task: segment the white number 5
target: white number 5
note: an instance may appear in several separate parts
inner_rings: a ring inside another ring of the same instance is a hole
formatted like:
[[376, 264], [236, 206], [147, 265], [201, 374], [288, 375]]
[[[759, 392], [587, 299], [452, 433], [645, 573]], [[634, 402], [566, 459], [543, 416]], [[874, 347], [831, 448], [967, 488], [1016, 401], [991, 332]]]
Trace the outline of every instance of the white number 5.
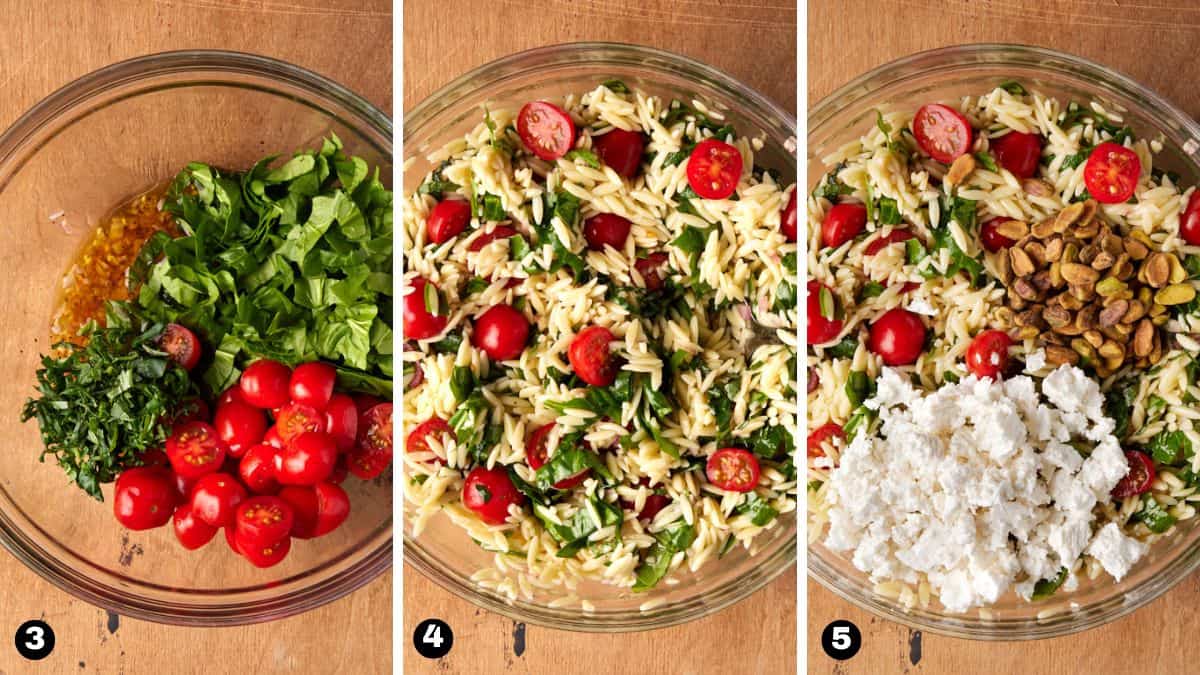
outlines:
[[852, 644], [852, 639], [850, 635], [850, 630], [848, 626], [834, 626], [832, 629], [832, 636], [831, 641], [833, 648], [839, 651], [844, 651], [850, 648]]

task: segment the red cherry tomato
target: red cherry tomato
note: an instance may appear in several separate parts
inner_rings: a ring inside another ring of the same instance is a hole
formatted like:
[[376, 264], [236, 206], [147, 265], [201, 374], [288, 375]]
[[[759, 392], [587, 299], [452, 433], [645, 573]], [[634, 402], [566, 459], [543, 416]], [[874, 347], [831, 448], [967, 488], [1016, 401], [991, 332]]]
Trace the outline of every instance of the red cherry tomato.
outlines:
[[824, 443], [835, 436], [845, 441], [845, 434], [843, 429], [840, 425], [830, 422], [820, 427], [808, 435], [807, 440], [807, 456], [811, 458], [822, 457], [826, 455], [824, 448]]
[[864, 205], [856, 203], [843, 203], [832, 206], [821, 225], [822, 243], [825, 247], [836, 248], [858, 236], [865, 228], [867, 220], [867, 212]]
[[[526, 443], [527, 464], [536, 471], [546, 464], [548, 460], [548, 436], [555, 426], [555, 423], [550, 423], [540, 427], [534, 431]], [[573, 488], [583, 483], [590, 473], [590, 467], [574, 475], [554, 483], [555, 488], [566, 490]]]
[[215, 472], [222, 466], [227, 452], [227, 448], [214, 427], [203, 422], [190, 422], [176, 427], [166, 442], [166, 452], [175, 473], [186, 478], [194, 479], [209, 473]]
[[1012, 131], [1007, 134], [991, 141], [990, 147], [999, 164], [1018, 178], [1023, 179], [1032, 177], [1036, 172], [1040, 161], [1042, 148], [1042, 139], [1038, 134]]
[[190, 498], [191, 490], [196, 480], [195, 478], [188, 478], [181, 476], [172, 470], [168, 471], [174, 491], [176, 504], [181, 504], [188, 503]]
[[393, 405], [389, 403], [380, 403], [369, 410], [359, 418], [359, 435], [356, 447], [348, 454], [349, 472], [364, 480], [370, 480], [380, 475], [391, 463], [393, 456]]
[[116, 518], [123, 526], [131, 530], [143, 530], [159, 527], [170, 521], [177, 502], [177, 497], [168, 470], [156, 467], [134, 467], [121, 472], [116, 481], [113, 502], [113, 511]]
[[706, 475], [709, 482], [720, 489], [733, 492], [749, 492], [758, 484], [760, 475], [760, 466], [756, 457], [748, 451], [740, 448], [722, 448], [713, 453], [707, 460]]
[[1195, 246], [1200, 245], [1200, 188], [1192, 192], [1187, 205], [1180, 219], [1180, 225], [1179, 229], [1180, 235], [1189, 245]]
[[573, 339], [568, 349], [569, 362], [578, 377], [588, 384], [601, 387], [611, 385], [616, 379], [619, 369], [618, 365], [610, 349], [610, 343], [616, 339], [607, 328], [600, 326], [591, 326], [579, 332]]
[[186, 370], [192, 370], [200, 360], [202, 349], [199, 340], [193, 331], [179, 324], [169, 322], [164, 329], [159, 339], [159, 346], [171, 359]]
[[284, 447], [285, 443], [280, 435], [276, 426], [272, 425], [264, 434], [263, 443], [274, 447], [280, 449]]
[[1012, 246], [1017, 242], [1001, 234], [997, 231], [997, 227], [1001, 224], [1009, 221], [1013, 219], [1002, 217], [998, 217], [985, 221], [980, 228], [980, 239], [981, 243], [986, 250], [990, 252], [995, 253]]
[[968, 348], [965, 359], [969, 371], [980, 378], [988, 377], [999, 379], [1007, 369], [1009, 364], [1009, 349], [1013, 343], [1012, 339], [1002, 330], [988, 330], [980, 333], [972, 341]]
[[213, 424], [220, 438], [226, 443], [229, 455], [235, 458], [240, 458], [250, 446], [261, 442], [268, 426], [266, 417], [262, 410], [245, 403], [235, 401], [217, 408]]
[[[405, 442], [405, 453], [430, 453], [429, 437], [446, 436], [454, 437], [454, 431], [445, 421], [438, 417], [433, 417], [416, 426], [408, 435]], [[435, 454], [431, 461], [436, 464], [445, 464], [444, 460]]]
[[339, 452], [347, 452], [353, 448], [356, 440], [359, 414], [356, 406], [352, 398], [344, 394], [339, 393], [333, 395], [325, 408], [326, 426], [324, 430], [332, 436]]
[[609, 132], [593, 139], [593, 145], [599, 158], [619, 175], [625, 178], [631, 178], [636, 175], [641, 162], [645, 144], [645, 139], [641, 133], [614, 128]]
[[290, 536], [302, 539], [312, 539], [315, 535], [319, 507], [316, 492], [312, 487], [286, 486], [279, 492], [278, 497], [289, 505], [293, 514]]
[[590, 250], [603, 251], [606, 245], [619, 251], [623, 249], [631, 228], [631, 222], [625, 218], [616, 214], [608, 213], [601, 213], [587, 219], [584, 223], [584, 235]]
[[330, 475], [325, 481], [329, 483], [340, 485], [344, 482], [349, 473], [349, 463], [348, 454], [340, 454], [333, 470]]
[[1140, 159], [1134, 151], [1123, 146], [1112, 142], [1104, 142], [1095, 147], [1090, 154], [1084, 168], [1084, 181], [1091, 196], [1099, 202], [1110, 204], [1125, 202], [1134, 194], [1141, 171]]
[[646, 288], [651, 291], [655, 291], [659, 290], [663, 287], [664, 283], [661, 271], [663, 267], [669, 260], [669, 255], [661, 251], [648, 254], [645, 258], [639, 258], [635, 263], [635, 267], [639, 274], [641, 275]]
[[517, 131], [524, 144], [533, 154], [546, 161], [553, 161], [564, 156], [574, 144], [576, 131], [575, 124], [568, 113], [556, 105], [543, 101], [535, 101], [525, 104], [521, 109], [517, 118]]
[[743, 159], [737, 148], [725, 142], [710, 138], [699, 142], [689, 157], [686, 171], [689, 184], [696, 194], [705, 199], [725, 199], [731, 196], [735, 191], [743, 170]]
[[506, 226], [497, 226], [490, 232], [485, 233], [478, 236], [468, 245], [468, 250], [472, 252], [477, 252], [481, 250], [486, 246], [494, 241], [502, 239], [506, 239], [518, 235], [514, 228]]
[[909, 365], [916, 362], [923, 350], [927, 329], [917, 314], [898, 307], [888, 311], [877, 319], [870, 327], [868, 346], [871, 351], [881, 356], [884, 363], [891, 366]]
[[441, 244], [449, 241], [463, 232], [470, 220], [471, 212], [469, 203], [463, 200], [453, 199], [447, 199], [438, 203], [430, 212], [426, 220], [426, 231], [428, 241], [434, 244]]
[[940, 104], [927, 104], [918, 110], [912, 122], [913, 133], [920, 148], [937, 161], [948, 164], [969, 151], [973, 142], [973, 130], [967, 118], [953, 108]]
[[1125, 499], [1149, 491], [1156, 477], [1157, 473], [1152, 458], [1145, 453], [1134, 450], [1125, 451], [1126, 458], [1129, 468], [1127, 474], [1118, 482], [1111, 492], [1112, 496], [1117, 499]]
[[325, 410], [332, 398], [336, 379], [336, 370], [331, 364], [320, 362], [310, 362], [298, 365], [292, 372], [289, 382], [289, 394], [292, 401], [308, 405], [319, 410]]
[[240, 461], [238, 469], [238, 475], [249, 491], [258, 494], [271, 494], [277, 491], [279, 486], [274, 474], [275, 455], [279, 452], [278, 448], [264, 444], [259, 444], [250, 447]]
[[462, 503], [477, 514], [486, 523], [496, 525], [503, 524], [508, 517], [510, 505], [523, 505], [526, 499], [514, 486], [506, 470], [502, 466], [490, 469], [479, 465], [466, 476], [462, 491]]
[[184, 503], [176, 508], [173, 515], [173, 528], [178, 540], [186, 550], [195, 550], [202, 547], [212, 540], [219, 528], [214, 527], [196, 518], [190, 504]]
[[426, 302], [426, 295], [435, 296], [438, 288], [426, 280], [418, 277], [411, 282], [412, 291], [402, 297], [403, 324], [404, 338], [418, 340], [426, 339], [437, 335], [443, 331], [447, 322], [447, 316], [430, 312], [431, 304]]
[[343, 489], [326, 481], [313, 486], [317, 504], [317, 510], [314, 528], [314, 536], [322, 536], [336, 529], [348, 518], [350, 511], [350, 504], [349, 497]]
[[885, 236], [881, 236], [876, 238], [868, 244], [864, 252], [865, 256], [875, 255], [884, 248], [894, 243], [900, 243], [915, 238], [914, 234], [911, 230], [905, 229], [895, 229]]
[[[243, 403], [247, 403], [242, 395], [241, 391], [240, 384], [235, 384], [220, 395], [217, 401], [217, 407], [219, 407], [235, 401]], [[199, 421], [207, 421], [206, 419], [202, 419]]]
[[289, 402], [276, 412], [276, 423], [274, 428], [285, 445], [291, 442], [300, 435], [307, 432], [325, 431], [327, 425], [326, 416], [311, 406], [295, 402]]
[[268, 544], [289, 537], [294, 521], [294, 513], [291, 504], [281, 497], [265, 496], [257, 496], [250, 498], [239, 504], [233, 515], [232, 521], [239, 543]]
[[337, 449], [332, 437], [322, 431], [302, 433], [276, 454], [274, 459], [275, 477], [278, 482], [285, 485], [312, 485], [324, 480], [330, 475], [337, 460]]
[[793, 190], [786, 205], [781, 217], [781, 231], [788, 242], [796, 242], [798, 234], [797, 197], [798, 190]]
[[642, 510], [638, 513], [638, 518], [643, 521], [651, 522], [660, 511], [671, 503], [671, 499], [665, 495], [655, 494], [651, 494], [646, 497]]
[[[807, 285], [807, 343], [811, 345], [817, 345], [826, 343], [834, 339], [841, 333], [844, 323], [841, 319], [836, 318], [836, 297], [831, 289], [815, 280], [810, 280]], [[823, 311], [821, 299], [822, 295], [826, 296], [828, 306]]]
[[212, 473], [199, 478], [191, 489], [191, 502], [194, 515], [200, 520], [216, 528], [222, 527], [231, 521], [236, 508], [247, 496], [247, 491], [233, 476], [225, 473]]
[[358, 393], [351, 395], [360, 416], [376, 406], [384, 402], [383, 400], [378, 397], [368, 394]]
[[508, 305], [494, 305], [475, 319], [472, 337], [472, 344], [486, 353], [492, 361], [503, 361], [517, 358], [524, 350], [529, 332], [529, 323], [521, 312]]
[[261, 568], [271, 567], [282, 561], [287, 555], [291, 547], [291, 537], [286, 537], [276, 542], [268, 544], [258, 544], [245, 540], [240, 533], [234, 533], [234, 541], [242, 556], [255, 566]]
[[239, 549], [235, 540], [235, 527], [226, 527], [223, 528], [225, 539], [230, 549], [239, 556], [243, 556], [241, 550]]
[[285, 404], [288, 400], [288, 386], [292, 371], [284, 364], [268, 359], [261, 359], [249, 365], [242, 374], [239, 383], [243, 399], [250, 405], [264, 409], [275, 409]]

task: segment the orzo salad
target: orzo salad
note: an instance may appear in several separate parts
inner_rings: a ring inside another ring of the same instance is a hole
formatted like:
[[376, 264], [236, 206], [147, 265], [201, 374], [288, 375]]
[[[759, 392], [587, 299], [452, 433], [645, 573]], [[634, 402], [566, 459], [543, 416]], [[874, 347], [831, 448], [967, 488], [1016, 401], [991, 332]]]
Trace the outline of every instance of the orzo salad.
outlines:
[[453, 523], [494, 556], [494, 566], [475, 573], [475, 582], [515, 598], [531, 599], [538, 588], [556, 595], [554, 604], [592, 607], [575, 593], [581, 581], [597, 581], [637, 592], [675, 583], [677, 573], [711, 564], [736, 546], [755, 553], [762, 532], [793, 516], [797, 479], [791, 452], [797, 433], [796, 207], [791, 182], [754, 163], [764, 141], [726, 124], [721, 113], [695, 101], [662, 100], [615, 80], [563, 99], [530, 101], [517, 110], [483, 108], [479, 125], [429, 157], [436, 167], [405, 201], [401, 233], [404, 256], [404, 491], [413, 535]]
[[1011, 82], [957, 101], [931, 101], [916, 110], [880, 110], [873, 129], [822, 158], [827, 170], [808, 198], [807, 267], [808, 508], [810, 541], [842, 554], [871, 578], [877, 592], [913, 607], [939, 602], [949, 612], [981, 611], [1012, 594], [1034, 603], [1105, 575], [1118, 581], [1133, 571], [1152, 543], [1195, 514], [1200, 473], [1197, 399], [1200, 254], [1200, 193], [1154, 163], [1164, 139], [1139, 136], [1100, 101], [1063, 101]]

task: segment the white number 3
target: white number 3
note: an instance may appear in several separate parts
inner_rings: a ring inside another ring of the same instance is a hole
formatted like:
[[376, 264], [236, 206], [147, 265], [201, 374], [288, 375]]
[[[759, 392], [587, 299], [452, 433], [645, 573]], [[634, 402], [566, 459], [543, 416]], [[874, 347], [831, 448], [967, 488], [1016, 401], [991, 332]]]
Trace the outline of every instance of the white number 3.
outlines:
[[435, 624], [428, 625], [421, 641], [425, 644], [430, 645], [436, 649], [440, 648], [444, 641], [441, 635], [440, 626]]
[[834, 648], [839, 651], [844, 651], [850, 648], [852, 644], [852, 639], [850, 635], [850, 630], [848, 626], [834, 626], [832, 630], [832, 636], [831, 641]]
[[45, 644], [44, 637], [44, 630], [38, 626], [29, 626], [25, 632], [30, 639], [24, 644], [29, 650], [39, 651], [44, 648]]

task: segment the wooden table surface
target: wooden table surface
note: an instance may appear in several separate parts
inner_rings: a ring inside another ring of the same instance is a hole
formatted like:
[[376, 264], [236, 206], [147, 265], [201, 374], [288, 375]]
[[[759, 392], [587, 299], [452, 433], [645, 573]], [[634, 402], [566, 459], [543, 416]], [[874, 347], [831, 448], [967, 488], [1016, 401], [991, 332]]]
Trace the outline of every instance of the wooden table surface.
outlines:
[[[538, 0], [473, 0], [409, 1], [404, 5], [404, 110], [409, 110], [443, 84], [485, 62], [529, 48], [580, 40], [616, 41], [654, 46], [691, 56], [734, 75], [788, 108], [795, 108], [795, 4], [790, 0], [686, 0]], [[405, 673], [587, 673], [597, 675], [635, 670], [650, 673], [736, 673], [788, 674], [795, 673], [795, 576], [790, 572], [749, 599], [712, 617], [669, 629], [615, 636], [577, 634], [519, 624], [454, 597], [410, 568], [405, 566], [403, 644]], [[409, 639], [418, 621], [431, 616], [446, 620], [456, 632], [453, 650], [439, 662], [427, 661], [416, 652]]]
[[[1200, 88], [1195, 87], [1196, 48], [1200, 43], [1200, 4], [1192, 0], [862, 0], [808, 0], [808, 95], [813, 104], [849, 79], [886, 62], [922, 50], [974, 42], [1008, 42], [1052, 47], [1105, 63], [1153, 89], [1195, 117], [1200, 117]], [[813, 581], [808, 582], [808, 666], [811, 673], [967, 673], [986, 672], [1022, 674], [1088, 672], [1112, 674], [1195, 672], [1194, 657], [1187, 648], [1189, 627], [1178, 619], [1193, 616], [1200, 599], [1200, 578], [1194, 575], [1151, 605], [1122, 620], [1077, 636], [1024, 643], [982, 643], [921, 634], [852, 607]], [[865, 644], [853, 659], [838, 664], [823, 653], [819, 637], [825, 625], [838, 618], [850, 619], [861, 628]]]
[[[4, 0], [0, 36], [0, 128], [4, 128], [44, 96], [77, 77], [118, 60], [170, 49], [215, 48], [253, 52], [298, 63], [343, 83], [389, 113], [392, 108], [392, 14], [389, 0], [107, 0], [97, 3], [90, 0]], [[339, 672], [373, 674], [391, 673], [392, 598], [390, 573], [346, 598], [309, 613], [283, 621], [231, 629], [201, 629], [164, 626], [117, 616], [66, 595], [3, 552], [0, 564], [0, 673], [310, 673]], [[56, 633], [56, 648], [46, 660], [34, 663], [23, 660], [13, 649], [12, 637], [22, 621], [42, 617]]]

